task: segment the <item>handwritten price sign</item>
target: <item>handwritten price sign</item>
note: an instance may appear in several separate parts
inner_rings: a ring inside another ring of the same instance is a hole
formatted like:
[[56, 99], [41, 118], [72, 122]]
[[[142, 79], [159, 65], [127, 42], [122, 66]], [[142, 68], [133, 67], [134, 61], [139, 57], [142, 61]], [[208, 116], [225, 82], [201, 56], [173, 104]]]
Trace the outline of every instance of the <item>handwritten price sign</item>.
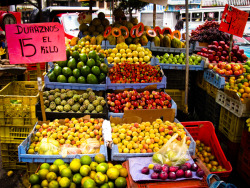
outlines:
[[8, 47], [9, 54], [10, 64], [23, 64], [44, 62], [57, 61], [62, 61], [66, 60], [65, 40], [64, 35], [63, 27], [58, 23], [39, 23], [35, 24], [14, 24], [6, 25], [6, 36]]
[[243, 36], [243, 34], [248, 18], [248, 13], [228, 5], [227, 3], [226, 5], [222, 16], [221, 23], [219, 29], [219, 30], [241, 37]]

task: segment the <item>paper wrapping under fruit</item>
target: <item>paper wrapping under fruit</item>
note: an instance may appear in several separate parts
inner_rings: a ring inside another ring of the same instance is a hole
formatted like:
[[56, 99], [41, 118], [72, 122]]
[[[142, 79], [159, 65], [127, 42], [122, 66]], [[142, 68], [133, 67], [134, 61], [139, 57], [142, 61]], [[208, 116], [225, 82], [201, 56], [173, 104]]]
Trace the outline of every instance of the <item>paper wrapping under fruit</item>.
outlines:
[[102, 135], [104, 140], [104, 144], [105, 142], [108, 146], [111, 145], [112, 141], [111, 127], [110, 122], [111, 121], [105, 120], [104, 119], [102, 126]]
[[186, 136], [180, 141], [179, 141], [175, 139], [179, 136], [178, 135], [177, 133], [173, 135], [168, 141], [159, 151], [154, 154], [152, 159], [153, 161], [153, 162], [161, 164], [166, 164], [170, 166], [181, 166], [181, 165], [186, 163], [186, 161], [190, 159], [190, 156], [188, 151], [188, 147], [186, 143]]
[[[147, 167], [148, 165], [153, 163], [152, 158], [153, 157], [138, 157], [134, 158], [129, 158], [129, 168], [130, 174], [133, 180], [136, 181], [173, 181], [178, 181], [192, 179], [202, 180], [204, 178], [196, 176], [196, 172], [194, 171], [192, 171], [192, 177], [190, 178], [178, 178], [174, 180], [170, 179], [163, 180], [159, 179], [151, 179], [151, 175], [153, 172], [153, 170], [151, 169], [149, 174], [142, 174], [141, 171], [143, 167]], [[194, 163], [193, 159], [191, 158], [190, 157], [188, 161], [185, 161], [189, 163], [191, 164]]]
[[67, 157], [65, 156], [70, 155], [75, 154], [73, 155], [80, 154], [90, 154], [99, 153], [100, 149], [100, 143], [97, 139], [93, 138], [89, 138], [83, 142], [80, 146], [80, 147], [73, 146], [69, 144], [64, 144], [61, 148], [60, 156], [61, 154], [62, 156], [63, 157]]

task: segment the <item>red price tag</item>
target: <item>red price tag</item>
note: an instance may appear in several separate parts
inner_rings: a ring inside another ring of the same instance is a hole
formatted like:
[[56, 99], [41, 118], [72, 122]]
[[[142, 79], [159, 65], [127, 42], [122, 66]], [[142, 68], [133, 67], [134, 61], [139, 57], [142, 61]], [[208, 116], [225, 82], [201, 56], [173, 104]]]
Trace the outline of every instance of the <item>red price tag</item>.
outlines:
[[227, 33], [235, 35], [241, 37], [243, 36], [243, 34], [248, 18], [249, 13], [240, 10], [227, 4], [226, 5], [222, 16], [221, 23], [219, 29], [221, 31], [227, 32]]
[[64, 33], [63, 28], [61, 24], [54, 22], [56, 23], [48, 23], [26, 24], [14, 24], [6, 25], [6, 36], [9, 54], [10, 64], [23, 64], [44, 62], [57, 61], [62, 61], [66, 60], [66, 51]]

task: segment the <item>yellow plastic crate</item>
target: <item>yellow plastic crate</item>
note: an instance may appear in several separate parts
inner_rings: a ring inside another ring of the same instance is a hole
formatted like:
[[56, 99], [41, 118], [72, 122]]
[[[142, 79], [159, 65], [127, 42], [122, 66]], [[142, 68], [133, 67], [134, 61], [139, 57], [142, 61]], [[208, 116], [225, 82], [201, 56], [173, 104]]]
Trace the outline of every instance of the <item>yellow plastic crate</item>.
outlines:
[[220, 131], [232, 142], [236, 143], [240, 143], [242, 134], [244, 127], [246, 119], [247, 118], [240, 118], [235, 115], [223, 107], [221, 107], [219, 125], [219, 131]]
[[[5, 86], [1, 91], [0, 89], [0, 126], [33, 126], [37, 120], [36, 115], [36, 111], [35, 106], [38, 101], [39, 96], [37, 82], [35, 81], [14, 81]], [[12, 101], [18, 101], [18, 104], [16, 104]]]
[[214, 98], [216, 98], [217, 92], [218, 90], [219, 89], [209, 83], [205, 81], [206, 83], [206, 90], [208, 94]]
[[26, 169], [26, 163], [20, 162], [19, 163], [18, 156], [18, 145], [20, 144], [5, 143], [1, 143], [1, 153], [3, 169]]
[[204, 76], [204, 71], [200, 72], [198, 72], [197, 75], [196, 82], [197, 86], [201, 88], [206, 91], [207, 87], [206, 89], [207, 86], [206, 81], [204, 79], [203, 74]]
[[43, 163], [26, 163], [27, 172], [29, 176], [37, 172], [40, 167], [40, 165]]
[[[37, 81], [37, 70], [30, 70], [32, 71], [27, 71], [26, 76], [26, 80], [29, 81]], [[41, 70], [42, 78], [42, 80], [44, 80], [44, 76], [45, 70]]]
[[185, 90], [173, 89], [166, 89], [165, 92], [170, 95], [171, 99], [172, 97], [173, 99], [177, 105], [177, 109], [184, 111], [185, 109]]
[[20, 144], [29, 134], [32, 131], [33, 127], [33, 126], [1, 126], [0, 129], [0, 142], [3, 143], [15, 143]]

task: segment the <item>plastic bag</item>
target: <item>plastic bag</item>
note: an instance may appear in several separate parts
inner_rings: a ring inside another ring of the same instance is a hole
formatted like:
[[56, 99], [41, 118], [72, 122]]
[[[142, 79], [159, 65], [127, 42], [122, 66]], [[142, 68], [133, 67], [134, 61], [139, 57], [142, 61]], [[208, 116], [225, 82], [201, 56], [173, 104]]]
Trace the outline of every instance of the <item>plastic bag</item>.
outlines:
[[79, 147], [70, 145], [71, 144], [64, 144], [61, 148], [60, 156], [61, 154], [64, 157], [68, 156], [66, 155], [79, 154], [88, 154], [99, 153], [100, 149], [100, 142], [95, 138], [89, 138], [83, 142]]
[[39, 154], [48, 155], [58, 155], [59, 153], [60, 148], [59, 146], [59, 142], [53, 139], [49, 138], [43, 138], [40, 143], [38, 148], [38, 152]]
[[190, 159], [190, 156], [188, 151], [188, 147], [186, 144], [186, 135], [181, 141], [175, 140], [178, 136], [177, 132], [176, 134], [174, 134], [162, 148], [157, 152], [153, 155], [153, 162], [161, 164], [166, 164], [170, 166], [179, 166], [183, 164], [188, 160]]

